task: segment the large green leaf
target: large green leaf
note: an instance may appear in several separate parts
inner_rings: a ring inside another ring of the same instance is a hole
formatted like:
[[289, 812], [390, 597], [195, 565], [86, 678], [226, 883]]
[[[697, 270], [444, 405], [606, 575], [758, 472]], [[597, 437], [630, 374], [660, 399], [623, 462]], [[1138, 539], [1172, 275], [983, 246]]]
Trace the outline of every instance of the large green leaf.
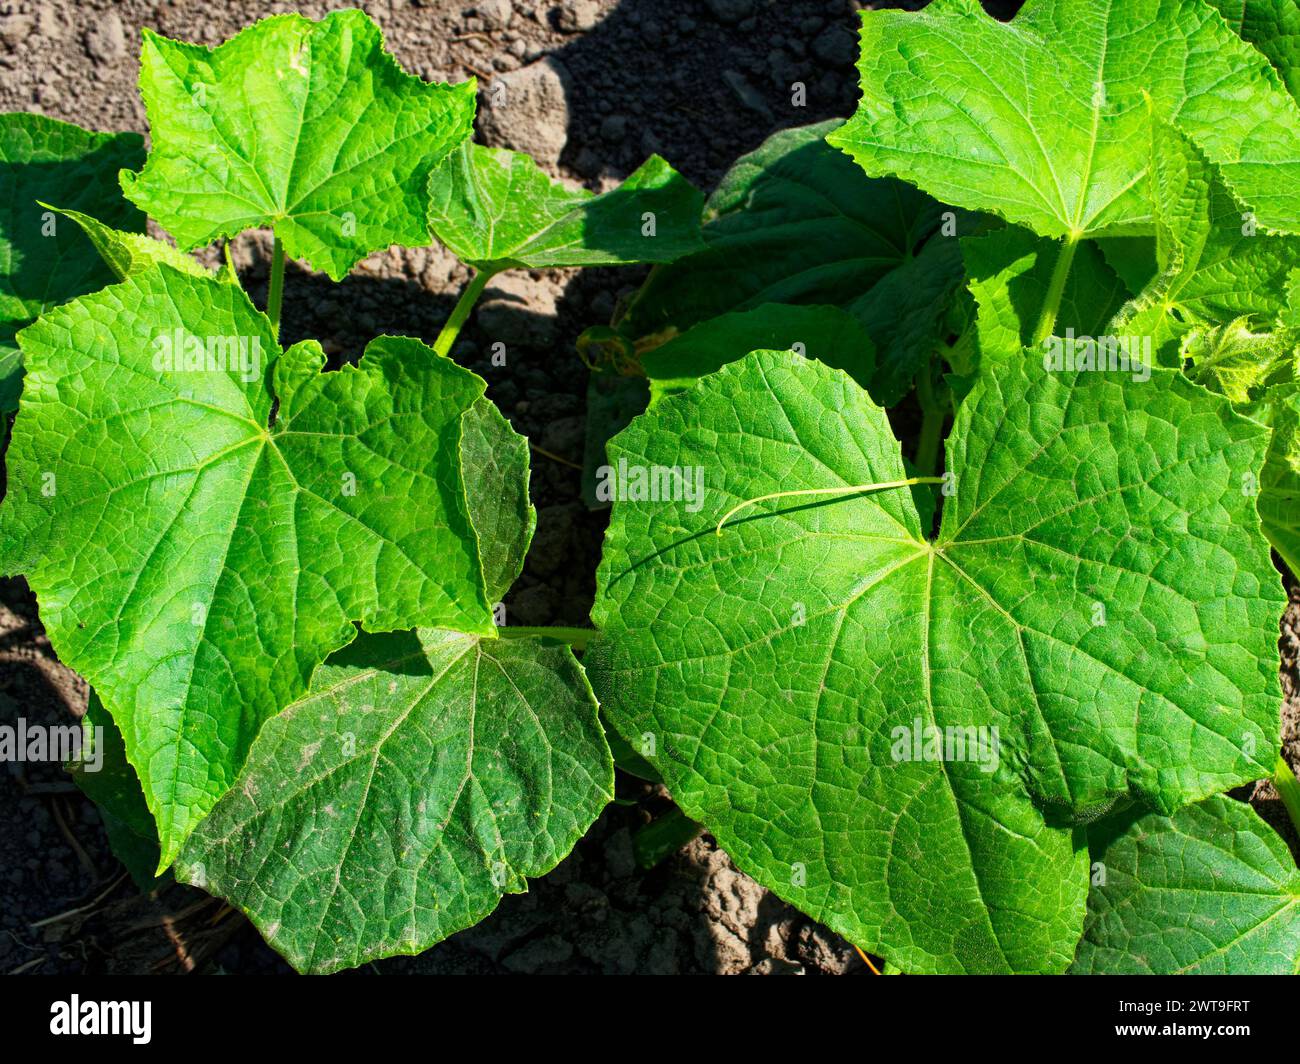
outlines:
[[53, 306], [111, 283], [114, 277], [77, 226], [61, 223], [37, 200], [54, 200], [61, 205], [88, 212], [121, 229], [143, 232], [145, 216], [122, 197], [113, 180], [121, 166], [139, 166], [144, 157], [143, 139], [136, 133], [96, 133], [33, 113], [0, 114], [0, 414], [16, 408], [21, 384], [21, 356], [14, 339], [16, 331]]
[[[971, 231], [973, 223], [967, 216], [943, 218], [944, 207], [917, 189], [893, 179], [871, 180], [823, 139], [841, 123], [833, 121], [778, 132], [732, 166], [708, 201], [703, 235], [708, 249], [653, 272], [620, 322], [620, 331], [646, 349], [712, 318], [769, 304], [839, 305], [858, 319], [876, 346], [880, 402], [895, 403], [910, 385], [913, 373], [939, 342], [946, 306], [961, 284], [961, 264], [955, 233]], [[716, 363], [703, 366], [695, 375], [715, 369]], [[954, 228], [945, 235], [944, 221]]]
[[1266, 56], [1293, 97], [1300, 101], [1300, 7], [1295, 0], [1207, 0], [1219, 11], [1232, 29]]
[[273, 226], [289, 256], [307, 260], [337, 281], [370, 252], [395, 244], [419, 246], [429, 242], [426, 187], [431, 169], [471, 134], [476, 84], [430, 85], [403, 71], [383, 46], [381, 30], [363, 12], [335, 11], [316, 23], [297, 14], [276, 15], [250, 26], [215, 49], [173, 41], [145, 29], [141, 66], [141, 90], [149, 116], [153, 146], [142, 172], [121, 174], [125, 194], [167, 228], [185, 250], [255, 227]]
[[864, 11], [861, 33], [861, 99], [855, 117], [829, 137], [874, 176], [897, 175], [951, 204], [993, 212], [1051, 238], [1143, 231], [1151, 225], [1151, 209], [1142, 184], [1147, 165], [1147, 104], [1176, 123], [1221, 170], [1228, 185], [1255, 210], [1263, 226], [1292, 233], [1300, 229], [1300, 110], [1264, 57], [1232, 33], [1219, 14], [1198, 0], [1029, 0], [1010, 24], [996, 22], [975, 0], [936, 0], [921, 12]]
[[[1285, 601], [1242, 479], [1260, 467], [1265, 431], [1174, 371], [1158, 370], [1142, 385], [1109, 373], [1046, 373], [1041, 358], [1006, 359], [961, 405], [946, 454], [957, 492], [946, 500], [937, 541], [926, 541], [909, 493], [900, 489], [761, 502], [714, 534], [717, 519], [736, 502], [778, 492], [895, 482], [906, 474], [886, 417], [845, 374], [788, 353], [757, 352], [656, 405], [613, 441], [610, 454], [631, 468], [704, 467], [705, 502], [616, 502], [600, 570], [594, 619], [602, 634], [584, 660], [608, 718], [656, 765], [684, 812], [707, 825], [742, 868], [816, 918], [909, 971], [1062, 970], [1069, 962], [1082, 926], [1086, 860], [1062, 820], [1093, 816], [1126, 794], [1168, 810], [1269, 772], [1279, 730], [1275, 627]], [[896, 728], [998, 728], [997, 759], [898, 760]]]
[[[59, 657], [94, 685], [118, 723], [158, 824], [164, 865], [232, 781], [260, 724], [303, 693], [316, 665], [355, 636], [354, 620], [377, 632], [429, 623], [470, 633], [493, 632], [485, 578], [469, 523], [460, 449], [462, 417], [483, 393], [484, 382], [412, 339], [382, 337], [372, 342], [359, 365], [323, 374], [324, 355], [313, 341], [280, 352], [269, 322], [238, 287], [158, 267], [48, 313], [19, 336], [29, 368], [25, 396], [9, 449], [9, 496], [0, 512], [0, 568], [28, 576]], [[212, 360], [172, 368], [164, 359], [163, 341]]]
[[177, 865], [179, 877], [229, 899], [247, 913], [270, 944], [302, 971], [329, 972], [381, 956], [416, 953], [488, 915], [503, 894], [526, 890], [525, 877], [542, 875], [567, 854], [613, 795], [613, 767], [587, 681], [568, 649], [534, 640], [484, 639], [443, 630], [362, 637], [319, 670], [306, 697], [266, 724], [237, 783], [193, 836]]
[[703, 195], [659, 157], [654, 155], [617, 188], [600, 195], [554, 182], [528, 155], [466, 142], [434, 170], [429, 183], [431, 224], [436, 237], [465, 262], [491, 274], [503, 269], [590, 266], [671, 261], [701, 248], [699, 224]]
[[1300, 974], [1300, 870], [1283, 840], [1246, 804], [1219, 796], [1169, 815], [1135, 814], [1101, 822], [1088, 830], [1094, 873], [1085, 930], [1072, 971], [1080, 973], [1181, 974]]

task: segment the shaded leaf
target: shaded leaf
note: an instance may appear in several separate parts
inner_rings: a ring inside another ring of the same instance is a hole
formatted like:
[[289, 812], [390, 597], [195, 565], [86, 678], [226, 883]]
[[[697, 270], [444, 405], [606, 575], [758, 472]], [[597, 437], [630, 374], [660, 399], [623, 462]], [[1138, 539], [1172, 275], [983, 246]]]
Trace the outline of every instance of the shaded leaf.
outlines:
[[1300, 873], [1286, 844], [1246, 803], [1215, 797], [1167, 816], [1147, 812], [1103, 821], [1089, 829], [1090, 849], [1100, 883], [1091, 889], [1085, 930], [1072, 971], [1085, 974], [1300, 974]]
[[[552, 180], [527, 154], [466, 142], [434, 169], [429, 180], [430, 220], [435, 236], [463, 261], [491, 274], [507, 268], [539, 268], [610, 265], [670, 261], [701, 248], [699, 222], [704, 196], [659, 156], [652, 156], [617, 188], [599, 195]], [[647, 232], [646, 214], [652, 215], [653, 232]]]

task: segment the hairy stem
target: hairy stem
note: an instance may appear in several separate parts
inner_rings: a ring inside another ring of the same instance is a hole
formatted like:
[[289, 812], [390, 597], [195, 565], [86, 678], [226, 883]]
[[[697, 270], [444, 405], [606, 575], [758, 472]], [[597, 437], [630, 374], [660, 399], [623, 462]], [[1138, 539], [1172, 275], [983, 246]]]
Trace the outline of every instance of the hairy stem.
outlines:
[[1273, 779], [1274, 784], [1279, 793], [1297, 834], [1300, 834], [1300, 784], [1285, 759], [1279, 755]]
[[899, 480], [866, 484], [825, 488], [795, 489], [771, 493], [745, 500], [726, 512], [716, 525], [716, 533], [719, 537], [727, 521], [738, 512], [757, 503], [773, 499], [799, 496], [856, 494], [870, 491], [904, 487], [924, 483], [942, 483], [943, 478], [934, 476], [919, 476]]
[[511, 626], [497, 628], [497, 635], [502, 638], [516, 638], [543, 637], [570, 644], [575, 649], [585, 649], [590, 638], [597, 633], [592, 629], [569, 627], [543, 627]]
[[1062, 244], [1051, 276], [1043, 307], [1031, 340], [1031, 346], [1038, 347], [1051, 335], [1055, 325], [1064, 289], [1078, 244], [1078, 236], [1071, 233]]
[[273, 244], [272, 260], [267, 303], [267, 314], [271, 322], [277, 340], [279, 335], [285, 266], [285, 255], [281, 239], [276, 235]]
[[439, 355], [448, 356], [452, 346], [471, 311], [493, 274], [484, 270], [476, 274], [461, 295], [434, 343], [433, 348]]

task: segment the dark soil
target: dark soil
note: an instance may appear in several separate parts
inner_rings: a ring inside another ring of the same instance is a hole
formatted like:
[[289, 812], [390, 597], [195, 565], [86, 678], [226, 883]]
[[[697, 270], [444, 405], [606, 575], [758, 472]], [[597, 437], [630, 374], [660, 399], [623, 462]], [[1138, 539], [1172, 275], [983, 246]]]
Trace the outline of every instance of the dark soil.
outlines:
[[[567, 105], [521, 114], [483, 139], [513, 147], [543, 146], [556, 173], [599, 189], [625, 175], [657, 151], [702, 187], [709, 189], [735, 158], [779, 128], [850, 114], [856, 99], [853, 27], [858, 4], [839, 0], [485, 0], [358, 3], [377, 19], [402, 65], [430, 79], [458, 81], [523, 71], [538, 61], [558, 62]], [[384, 972], [602, 972], [841, 973], [867, 970], [846, 942], [785, 905], [740, 872], [706, 835], [646, 873], [636, 866], [630, 833], [669, 806], [661, 789], [620, 775], [619, 798], [566, 861], [525, 895], [508, 897], [490, 918], [420, 956], [370, 966]], [[110, 854], [96, 810], [54, 765], [7, 765], [0, 775], [0, 972], [289, 971], [242, 919], [197, 890], [176, 886], [142, 897]], [[535, 456], [532, 491], [539, 513], [537, 535], [523, 576], [506, 602], [511, 624], [586, 624], [605, 518], [581, 504], [579, 471], [585, 428], [586, 372], [574, 353], [574, 340], [586, 326], [608, 321], [619, 300], [635, 289], [645, 271], [591, 270], [507, 275], [494, 283], [452, 354], [489, 381], [489, 393], [517, 429], [563, 462]], [[214, 45], [258, 17], [290, 9], [320, 18], [332, 3], [23, 2], [0, 3], [0, 110], [34, 110], [99, 129], [148, 129], [136, 89], [139, 28]], [[335, 361], [356, 358], [371, 337], [386, 332], [434, 339], [468, 273], [436, 247], [377, 252], [340, 285], [291, 267], [285, 291], [284, 340], [318, 337]], [[38, 622], [34, 600], [21, 580], [0, 581], [0, 719], [62, 724], [84, 712], [87, 685], [58, 662]], [[1287, 753], [1300, 768], [1300, 597], [1294, 593], [1283, 640]], [[251, 233], [236, 242], [236, 260], [255, 299], [265, 295], [269, 241]], [[1290, 830], [1266, 784], [1252, 800], [1279, 829]], [[495, 340], [507, 343], [507, 366], [491, 366], [486, 355]], [[806, 107], [791, 106], [791, 84], [806, 84]], [[990, 5], [1001, 15], [1016, 5]]]

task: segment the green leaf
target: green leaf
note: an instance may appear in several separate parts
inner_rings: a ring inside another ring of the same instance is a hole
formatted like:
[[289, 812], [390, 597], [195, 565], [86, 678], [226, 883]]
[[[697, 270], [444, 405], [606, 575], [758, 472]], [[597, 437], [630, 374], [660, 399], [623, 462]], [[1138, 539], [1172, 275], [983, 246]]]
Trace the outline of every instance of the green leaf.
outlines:
[[[29, 368], [26, 391], [9, 450], [9, 495], [0, 511], [0, 570], [26, 575], [40, 602], [43, 622], [61, 659], [91, 682], [118, 723], [159, 827], [164, 867], [232, 780], [261, 724], [303, 692], [317, 663], [355, 637], [354, 620], [377, 632], [428, 622], [470, 633], [493, 632], [484, 576], [470, 527], [460, 452], [462, 418], [484, 392], [484, 382], [412, 339], [381, 337], [370, 344], [359, 365], [323, 374], [324, 355], [313, 341], [280, 352], [268, 321], [238, 287], [158, 267], [48, 313], [19, 336]], [[206, 348], [207, 366], [171, 368], [166, 345], [187, 357]]]
[[77, 222], [116, 279], [123, 280], [132, 274], [145, 271], [155, 264], [163, 263], [184, 273], [199, 277], [210, 278], [218, 275], [192, 256], [163, 241], [144, 235], [115, 229], [84, 213], [41, 204]]
[[128, 761], [121, 732], [93, 690], [82, 722], [84, 755], [81, 760], [70, 764], [67, 769], [76, 784], [97, 806], [113, 852], [126, 868], [134, 883], [142, 890], [150, 889], [155, 883], [155, 871], [159, 862], [159, 843], [154, 819], [148, 808], [137, 774]]
[[977, 0], [936, 0], [920, 12], [864, 11], [861, 32], [861, 98], [855, 117], [829, 137], [873, 176], [896, 175], [953, 204], [996, 214], [1051, 238], [1149, 231], [1152, 210], [1142, 187], [1147, 164], [1147, 97], [1159, 117], [1174, 119], [1210, 160], [1221, 167], [1227, 184], [1255, 210], [1263, 227], [1294, 233], [1300, 226], [1300, 110], [1264, 57], [1233, 34], [1219, 15], [1199, 0], [1029, 0], [1009, 25], [985, 14]]
[[[1030, 354], [981, 379], [959, 410], [946, 455], [957, 493], [946, 499], [938, 541], [926, 541], [909, 492], [895, 490], [760, 502], [715, 534], [717, 519], [735, 504], [774, 492], [896, 482], [906, 474], [888, 419], [845, 374], [787, 353], [757, 352], [656, 405], [612, 442], [610, 456], [636, 467], [704, 467], [705, 502], [617, 502], [607, 537], [593, 618], [601, 634], [583, 659], [609, 720], [650, 755], [685, 814], [704, 823], [744, 870], [818, 920], [909, 971], [1059, 971], [1069, 963], [1082, 926], [1086, 859], [1062, 819], [1093, 816], [1127, 794], [1167, 810], [1268, 773], [1279, 733], [1275, 627], [1285, 600], [1240, 477], [1259, 468], [1265, 431], [1175, 372], [1158, 370], [1142, 385], [1100, 373], [1051, 374]], [[978, 757], [901, 760], [926, 726], [990, 730]]]
[[113, 177], [122, 166], [139, 166], [144, 156], [142, 137], [134, 133], [96, 133], [33, 113], [0, 114], [0, 414], [16, 409], [21, 385], [21, 356], [14, 338], [16, 332], [49, 308], [113, 282], [113, 276], [99, 259], [78, 227], [58, 224], [37, 199], [53, 200], [91, 213], [120, 228], [143, 232], [145, 218], [114, 186]]
[[462, 418], [460, 447], [461, 479], [465, 486], [469, 513], [475, 534], [488, 602], [495, 603], [504, 597], [520, 574], [536, 527], [536, 513], [529, 496], [529, 452], [527, 440], [515, 432], [498, 408], [489, 399], [479, 398]]
[[1268, 395], [1270, 420], [1273, 432], [1263, 469], [1260, 473], [1258, 507], [1263, 529], [1269, 540], [1293, 573], [1300, 573], [1300, 385], [1286, 384], [1272, 389]]
[[120, 175], [125, 194], [169, 230], [184, 251], [257, 227], [272, 226], [289, 256], [308, 261], [337, 281], [370, 252], [396, 244], [418, 247], [429, 242], [426, 187], [431, 169], [470, 135], [475, 105], [475, 82], [432, 86], [405, 72], [385, 49], [379, 27], [360, 10], [335, 11], [316, 23], [297, 14], [272, 16], [249, 27], [215, 49], [172, 41], [145, 28], [140, 83], [150, 122], [152, 147], [142, 172]]
[[1091, 889], [1085, 931], [1072, 972], [1087, 974], [1300, 974], [1300, 873], [1284, 841], [1246, 804], [1216, 796], [1166, 817], [1148, 812], [1104, 821], [1088, 829], [1095, 879], [1105, 878]]
[[1150, 195], [1155, 206], [1157, 274], [1116, 319], [1116, 330], [1153, 336], [1157, 360], [1166, 365], [1182, 365], [1194, 333], [1236, 324], [1247, 330], [1267, 331], [1277, 322], [1288, 301], [1288, 274], [1300, 260], [1300, 238], [1258, 234], [1251, 214], [1244, 209], [1196, 147], [1169, 124], [1157, 121], [1152, 124]]
[[248, 914], [265, 939], [302, 972], [330, 972], [393, 954], [415, 954], [487, 916], [503, 894], [524, 892], [527, 878], [548, 872], [568, 853], [613, 795], [613, 767], [588, 684], [568, 649], [535, 640], [482, 639], [447, 631], [429, 631], [362, 637], [317, 672], [308, 695], [265, 725], [237, 782], [192, 837], [176, 868], [181, 879], [223, 896]]
[[[975, 223], [961, 211], [946, 219], [943, 206], [915, 188], [891, 179], [870, 180], [824, 138], [841, 123], [833, 121], [778, 132], [732, 166], [708, 201], [703, 235], [708, 249], [653, 272], [618, 326], [643, 349], [683, 333], [707, 319], [773, 304], [834, 305], [857, 317], [876, 347], [880, 402], [896, 402], [909, 385], [916, 369], [941, 340], [944, 314], [962, 279], [956, 237], [945, 233], [969, 232]], [[703, 365], [694, 376], [717, 367], [715, 362]]]
[[[507, 268], [544, 268], [668, 262], [700, 249], [699, 222], [704, 196], [659, 156], [652, 156], [617, 188], [599, 195], [553, 181], [528, 155], [466, 142], [435, 169], [429, 178], [430, 223], [437, 238], [463, 261], [491, 274]], [[653, 215], [653, 231], [648, 231], [646, 215]]]
[[849, 373], [861, 386], [868, 387], [874, 371], [874, 345], [853, 317], [834, 306], [763, 304], [752, 309], [724, 314], [700, 323], [641, 357], [642, 365], [651, 383], [652, 401], [685, 388], [704, 375], [757, 349], [793, 350]]
[[1207, 0], [1219, 12], [1236, 33], [1263, 53], [1277, 72], [1283, 83], [1294, 98], [1300, 101], [1300, 8], [1294, 0]]

